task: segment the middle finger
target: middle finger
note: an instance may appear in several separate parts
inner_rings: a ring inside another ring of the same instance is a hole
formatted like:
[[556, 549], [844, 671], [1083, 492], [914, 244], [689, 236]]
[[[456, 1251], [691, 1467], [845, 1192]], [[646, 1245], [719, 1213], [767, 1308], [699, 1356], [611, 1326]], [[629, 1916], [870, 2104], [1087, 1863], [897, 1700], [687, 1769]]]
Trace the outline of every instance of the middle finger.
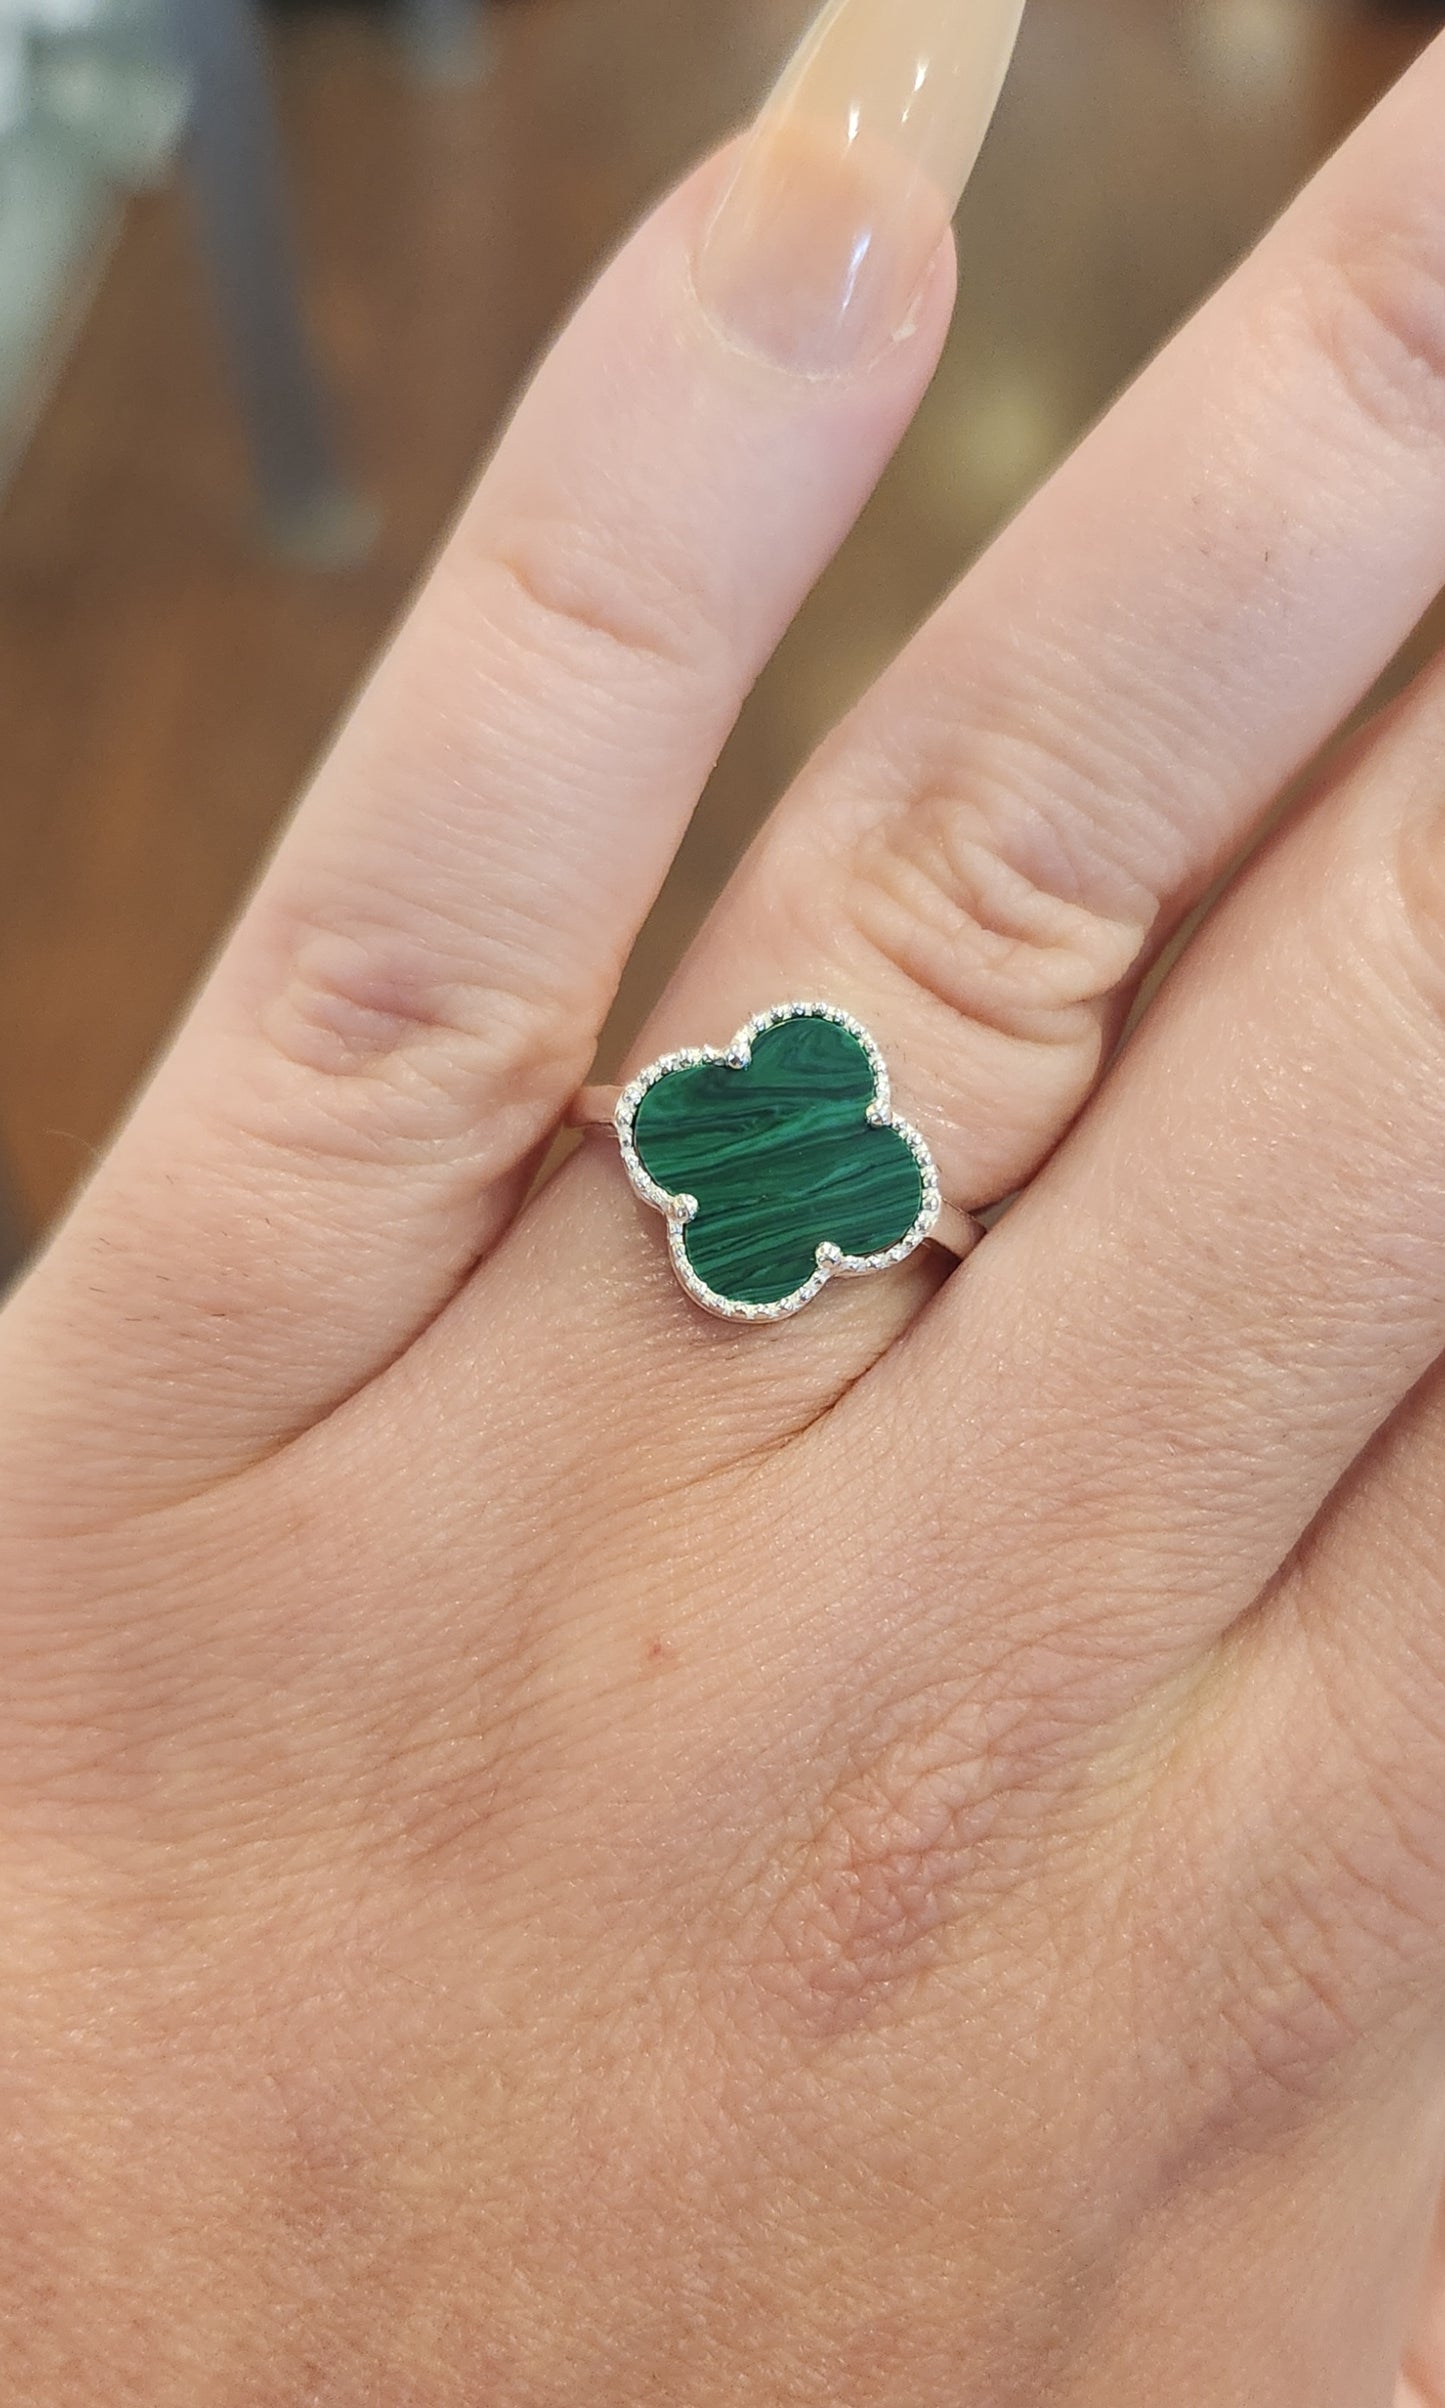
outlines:
[[[754, 850], [643, 1037], [638, 1059], [678, 1045], [724, 1043], [756, 1010], [816, 996], [857, 1014], [884, 1047], [899, 1108], [933, 1143], [946, 1193], [963, 1206], [991, 1201], [1034, 1170], [1087, 1098], [1132, 980], [1166, 930], [1375, 677], [1439, 588], [1445, 564], [1445, 42], [1436, 43], [1261, 246], [1037, 498], [819, 756]], [[425, 1341], [407, 1374], [460, 1429], [515, 1413], [518, 1362], [544, 1398], [606, 1392], [618, 1439], [648, 1439], [633, 1468], [680, 1453], [690, 1470], [774, 1439], [823, 1413], [928, 1295], [936, 1264], [825, 1293], [802, 1322], [764, 1333], [707, 1322], [672, 1281], [659, 1231], [599, 1142], [563, 1171]]]

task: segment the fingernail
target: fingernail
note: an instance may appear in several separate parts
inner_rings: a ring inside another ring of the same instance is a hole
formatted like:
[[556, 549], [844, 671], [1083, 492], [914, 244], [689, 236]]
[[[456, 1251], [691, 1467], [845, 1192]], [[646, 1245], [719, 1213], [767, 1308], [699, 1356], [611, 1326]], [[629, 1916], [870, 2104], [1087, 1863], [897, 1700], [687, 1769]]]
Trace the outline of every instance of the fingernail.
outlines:
[[869, 363], [908, 330], [943, 234], [973, 171], [1012, 55], [1025, 0], [830, 0], [782, 77], [744, 146], [736, 173], [700, 246], [694, 272], [699, 298], [729, 340], [791, 369], [816, 376], [843, 374]]

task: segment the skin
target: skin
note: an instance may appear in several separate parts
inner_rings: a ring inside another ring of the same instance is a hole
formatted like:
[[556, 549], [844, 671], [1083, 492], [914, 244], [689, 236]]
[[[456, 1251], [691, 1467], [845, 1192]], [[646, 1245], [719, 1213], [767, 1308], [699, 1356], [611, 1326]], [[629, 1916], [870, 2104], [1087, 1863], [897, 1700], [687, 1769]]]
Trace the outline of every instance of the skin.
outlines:
[[1445, 669], [1354, 742], [1231, 891], [1102, 1085], [1128, 997], [1178, 919], [1358, 701], [1445, 575], [1445, 49], [1440, 43], [1009, 531], [803, 774], [643, 1036], [635, 1058], [722, 1037], [767, 1002], [822, 993], [872, 1025], [960, 1203], [1027, 1193], [951, 1279], [935, 1255], [762, 1333], [696, 1315], [606, 1144], [591, 1140], [523, 1210], [531, 1175], [588, 1063], [624, 958], [740, 698], [899, 436], [936, 358], [953, 288], [940, 250], [905, 335], [837, 376], [801, 375], [723, 338], [691, 272], [727, 163], [703, 167], [634, 238], [543, 368], [424, 596], [356, 708], [194, 1014], [98, 1176], [0, 1321], [0, 2132], [0, 2374], [22, 2408], [477, 2408], [1157, 2408], [1440, 2408], [1445, 2360], [1429, 2244], [1445, 2156], [1445, 1181]]

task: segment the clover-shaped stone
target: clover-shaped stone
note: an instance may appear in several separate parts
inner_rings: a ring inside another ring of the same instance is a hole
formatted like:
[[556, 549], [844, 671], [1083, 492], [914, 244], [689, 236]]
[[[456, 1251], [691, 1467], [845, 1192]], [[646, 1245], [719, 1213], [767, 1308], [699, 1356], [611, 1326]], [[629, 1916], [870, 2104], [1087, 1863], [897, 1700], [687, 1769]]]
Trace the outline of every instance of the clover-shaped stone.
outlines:
[[851, 1017], [824, 1005], [788, 1005], [752, 1020], [725, 1053], [705, 1048], [667, 1056], [625, 1090], [616, 1116], [624, 1157], [637, 1191], [669, 1218], [675, 1268], [697, 1301], [732, 1318], [773, 1321], [802, 1308], [834, 1274], [873, 1271], [901, 1260], [930, 1233], [939, 1213], [937, 1180], [928, 1150], [916, 1132], [891, 1117], [887, 1072], [872, 1039]]

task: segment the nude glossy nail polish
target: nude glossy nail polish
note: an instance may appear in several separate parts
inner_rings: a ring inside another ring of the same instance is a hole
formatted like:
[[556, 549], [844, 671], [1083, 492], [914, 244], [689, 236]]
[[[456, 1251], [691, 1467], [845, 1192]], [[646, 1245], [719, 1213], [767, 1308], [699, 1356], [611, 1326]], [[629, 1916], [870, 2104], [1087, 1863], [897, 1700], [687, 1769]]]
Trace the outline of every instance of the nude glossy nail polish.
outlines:
[[907, 330], [947, 226], [976, 163], [1012, 54], [1025, 0], [830, 0], [760, 114], [694, 264], [698, 297], [730, 340], [789, 369], [816, 376], [845, 374], [865, 365]]

